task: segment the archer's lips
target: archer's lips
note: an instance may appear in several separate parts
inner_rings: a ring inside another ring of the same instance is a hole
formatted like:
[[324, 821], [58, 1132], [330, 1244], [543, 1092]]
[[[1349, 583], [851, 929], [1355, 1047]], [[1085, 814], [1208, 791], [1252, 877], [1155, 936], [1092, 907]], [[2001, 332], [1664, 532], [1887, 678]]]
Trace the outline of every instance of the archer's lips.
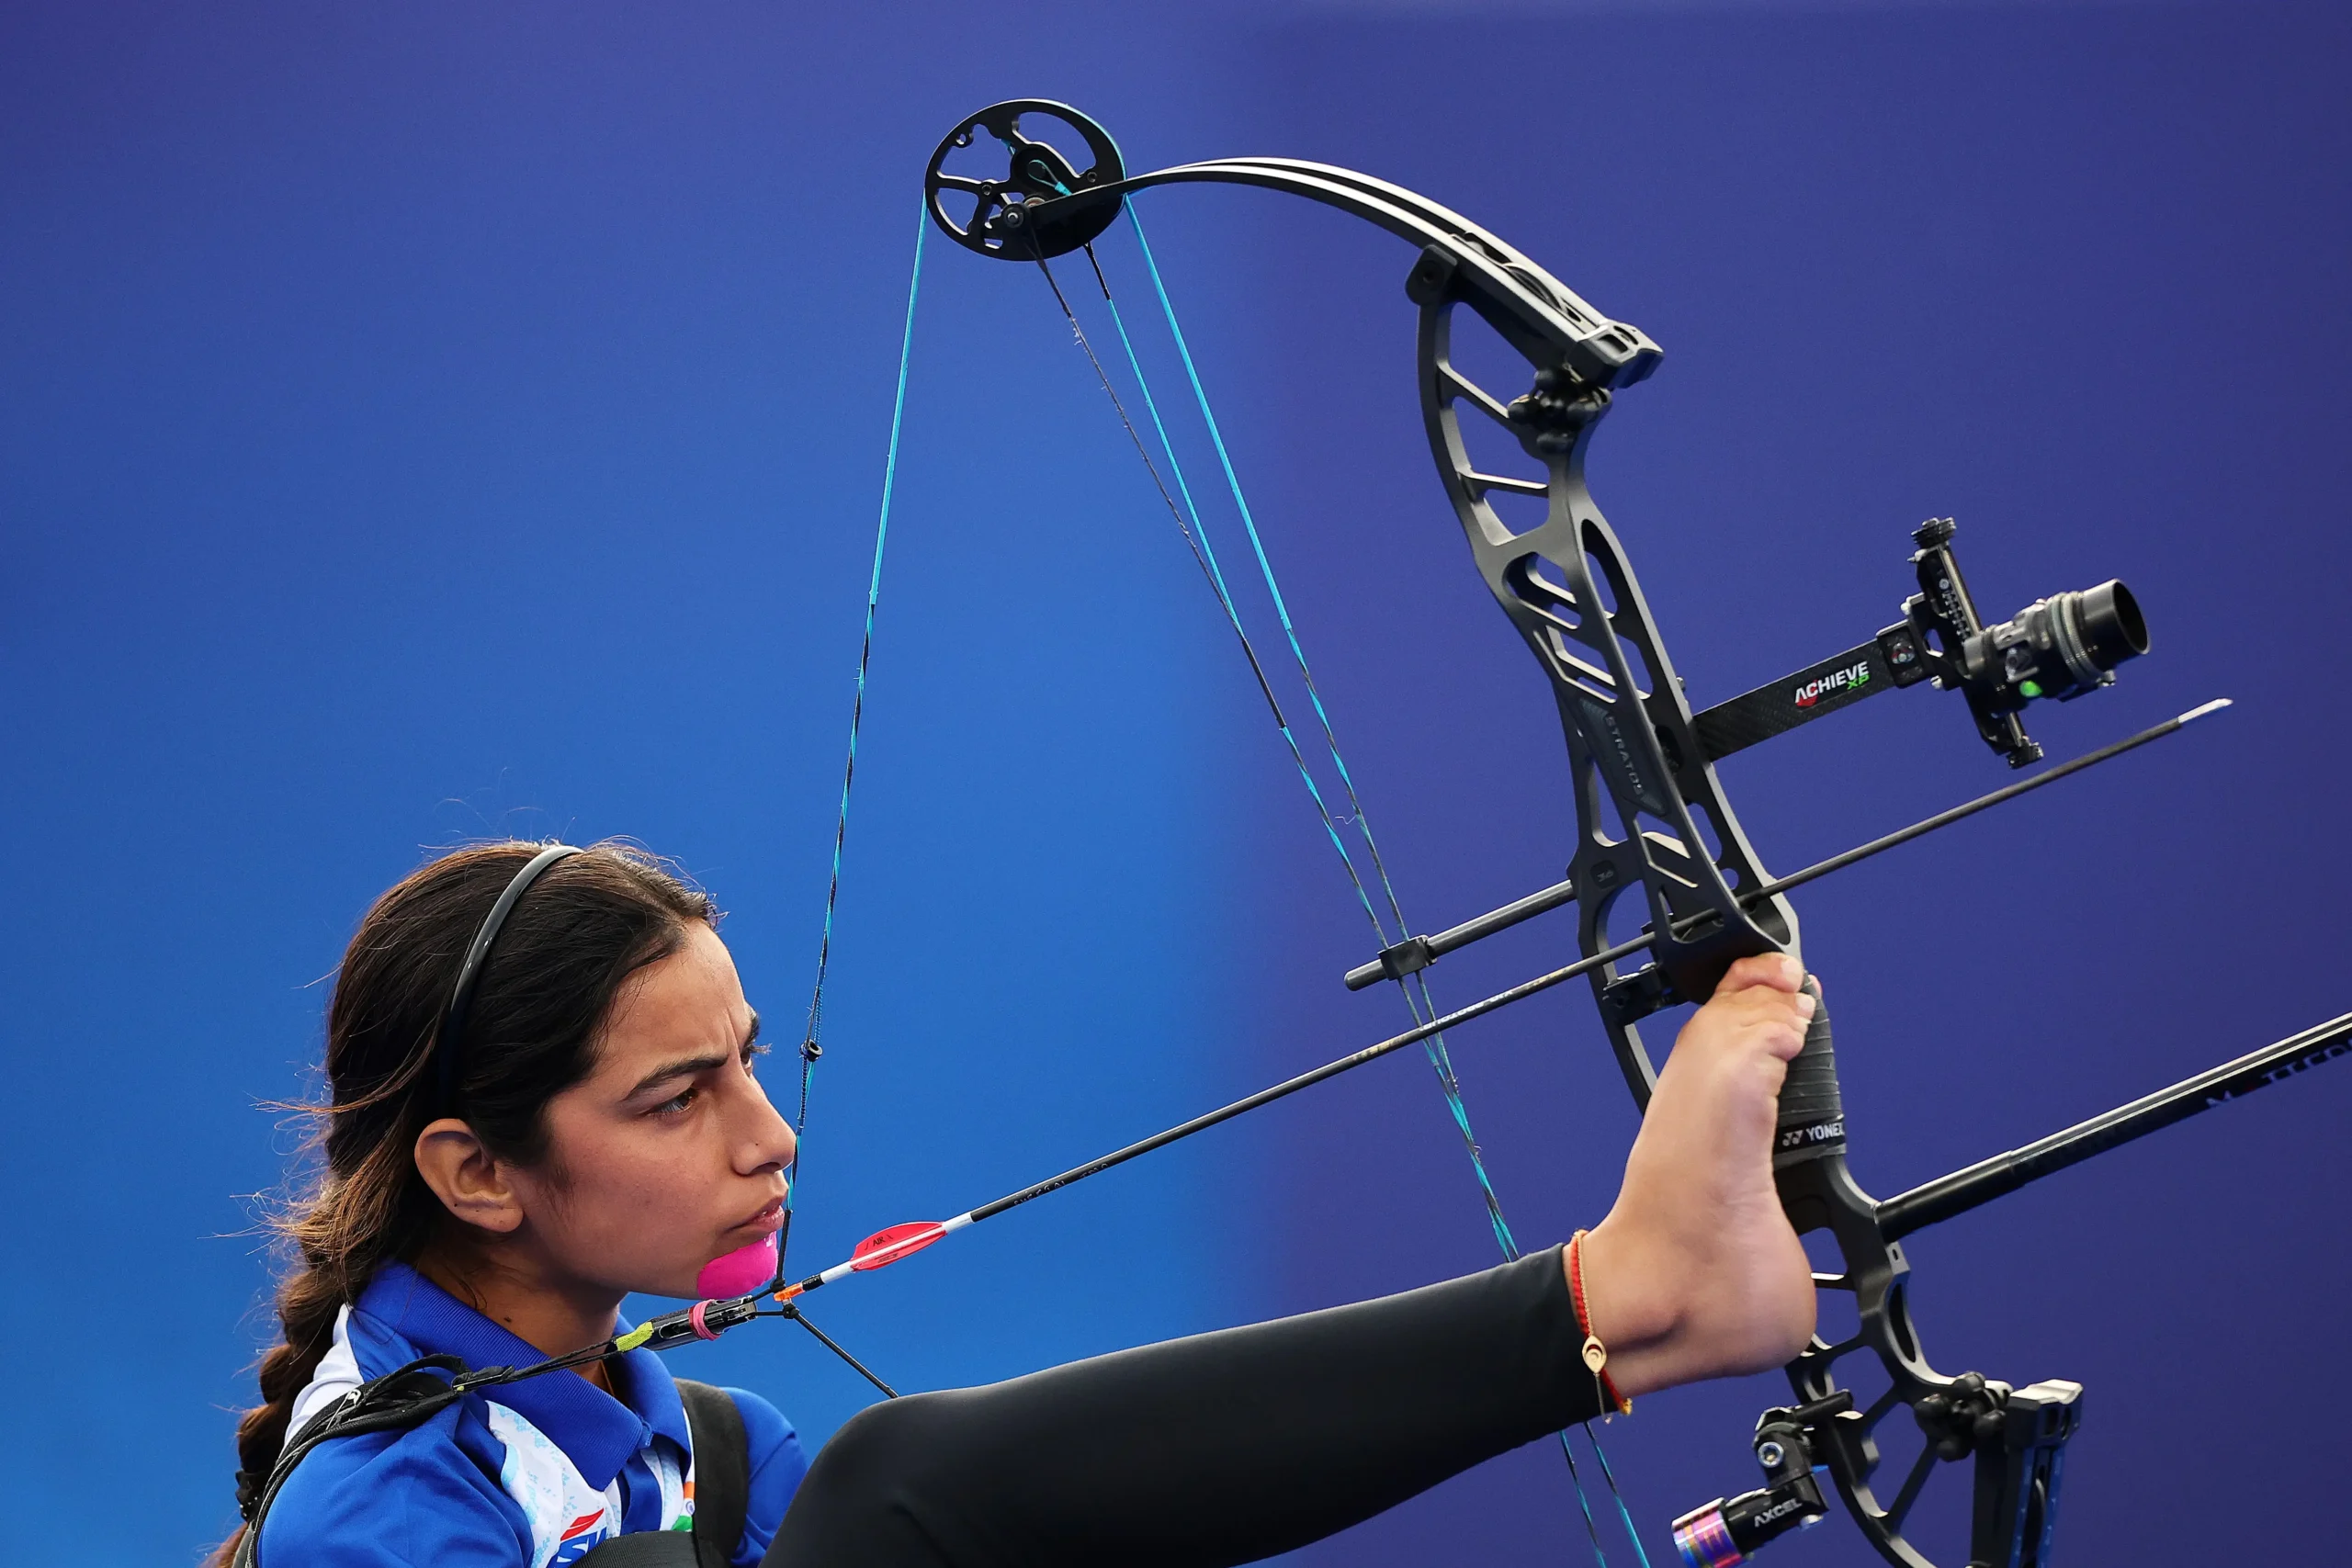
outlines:
[[728, 1234], [749, 1231], [760, 1234], [771, 1233], [780, 1228], [786, 1201], [780, 1197], [772, 1201], [753, 1214], [730, 1228]]

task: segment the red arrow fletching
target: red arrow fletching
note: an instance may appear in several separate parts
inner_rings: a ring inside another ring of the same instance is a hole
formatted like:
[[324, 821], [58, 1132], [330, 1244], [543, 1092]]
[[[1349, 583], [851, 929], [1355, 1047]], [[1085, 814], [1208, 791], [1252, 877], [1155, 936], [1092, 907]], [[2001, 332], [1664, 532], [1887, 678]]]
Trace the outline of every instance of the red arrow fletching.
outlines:
[[853, 1253], [852, 1267], [856, 1272], [880, 1269], [922, 1249], [942, 1238], [946, 1233], [944, 1226], [937, 1222], [917, 1222], [892, 1226], [874, 1234], [857, 1245]]

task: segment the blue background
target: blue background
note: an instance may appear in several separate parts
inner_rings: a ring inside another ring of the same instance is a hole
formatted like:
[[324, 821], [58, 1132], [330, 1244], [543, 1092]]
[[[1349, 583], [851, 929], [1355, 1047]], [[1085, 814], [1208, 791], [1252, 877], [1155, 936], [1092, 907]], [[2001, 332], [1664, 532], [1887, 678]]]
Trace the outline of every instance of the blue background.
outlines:
[[[1947, 513], [1986, 610], [2121, 574], [2147, 605], [2157, 651], [2099, 699], [2034, 717], [2062, 756], [2222, 694], [2238, 708], [2173, 742], [1822, 886], [1799, 901], [1837, 1010], [1858, 1174], [1890, 1193], [2342, 1010], [2340, 582], [2347, 369], [2346, 23], [2324, 6], [1408, 5], [896, 7], [887, 17], [753, 6], [12, 6], [0, 20], [0, 722], [6, 722], [6, 1248], [17, 1461], [0, 1483], [0, 1555], [19, 1562], [186, 1562], [231, 1524], [231, 1427], [268, 1318], [258, 1224], [299, 1130], [259, 1107], [305, 1091], [331, 968], [366, 902], [434, 848], [489, 834], [638, 837], [713, 887], [755, 1000], [788, 1038], [809, 981], [923, 159], [959, 115], [1010, 95], [1066, 97], [1109, 122], [1136, 167], [1255, 152], [1341, 162], [1421, 189], [1494, 228], [1668, 351], [1597, 439], [1592, 477], [1700, 704], [1853, 643], [1895, 616], [1912, 523]], [[1396, 1002], [1335, 983], [1371, 946], [1227, 634], [1036, 279], [935, 246], [921, 301], [888, 573], [796, 1253], [813, 1264], [882, 1224], [955, 1212], [1393, 1029]], [[2286, 1560], [2341, 1485], [2350, 1067], [2198, 1121], [1917, 1239], [1917, 1313], [1939, 1365], [2086, 1382], [2061, 1561]], [[1429, 931], [1554, 879], [1569, 842], [1557, 730], [1539, 678], [1471, 572], [1419, 437], [1402, 247], [1331, 212], [1198, 187], [1146, 199], [1159, 254], [1416, 926]], [[820, 1321], [902, 1387], [936, 1387], [1476, 1269], [1492, 1247], [1435, 1089], [1401, 1058], [1036, 1206], [820, 1301]], [[1581, 993], [1538, 1001], [1455, 1038], [1471, 1108], [1521, 1236], [1540, 1245], [1603, 1213], [1634, 1119]], [[2004, 782], [1952, 699], [1914, 691], [1730, 761], [1725, 781], [1768, 863], [1784, 870]], [[1508, 1458], [1313, 1551], [1303, 1562], [1579, 1561], [1587, 1549], [1555, 1456]], [[1605, 1437], [1655, 1561], [1672, 1514], [1753, 1481], [1744, 1440], [1770, 1377], [1659, 1396]], [[753, 1331], [680, 1367], [763, 1388], [819, 1438], [868, 1392], [797, 1334]], [[1559, 962], [1564, 916], [1433, 970], [1452, 1003]], [[1869, 1562], [1841, 1520], [1774, 1560]]]

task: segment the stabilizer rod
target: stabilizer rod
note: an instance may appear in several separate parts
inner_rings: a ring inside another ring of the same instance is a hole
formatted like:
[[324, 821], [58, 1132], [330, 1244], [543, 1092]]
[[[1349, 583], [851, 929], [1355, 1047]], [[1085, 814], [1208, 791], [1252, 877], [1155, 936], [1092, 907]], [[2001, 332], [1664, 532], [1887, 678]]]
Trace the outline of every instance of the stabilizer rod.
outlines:
[[1984, 1160], [1885, 1201], [1877, 1209], [1879, 1227], [1891, 1241], [1969, 1211], [2044, 1177], [2352, 1051], [2352, 1013], [2346, 1014], [2021, 1147]]

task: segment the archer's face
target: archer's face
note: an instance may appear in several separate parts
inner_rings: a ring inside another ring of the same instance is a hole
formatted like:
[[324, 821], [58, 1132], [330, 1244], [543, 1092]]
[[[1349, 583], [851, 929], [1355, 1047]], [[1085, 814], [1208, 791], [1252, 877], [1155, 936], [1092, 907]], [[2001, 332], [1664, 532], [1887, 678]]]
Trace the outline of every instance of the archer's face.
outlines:
[[680, 952], [639, 972], [620, 993], [592, 1076], [548, 1102], [549, 1157], [538, 1171], [515, 1173], [517, 1194], [541, 1256], [560, 1273], [594, 1289], [691, 1298], [699, 1269], [714, 1258], [762, 1240], [780, 1224], [795, 1137], [752, 1073], [756, 1018], [746, 1001], [729, 953], [715, 932], [695, 921]]

